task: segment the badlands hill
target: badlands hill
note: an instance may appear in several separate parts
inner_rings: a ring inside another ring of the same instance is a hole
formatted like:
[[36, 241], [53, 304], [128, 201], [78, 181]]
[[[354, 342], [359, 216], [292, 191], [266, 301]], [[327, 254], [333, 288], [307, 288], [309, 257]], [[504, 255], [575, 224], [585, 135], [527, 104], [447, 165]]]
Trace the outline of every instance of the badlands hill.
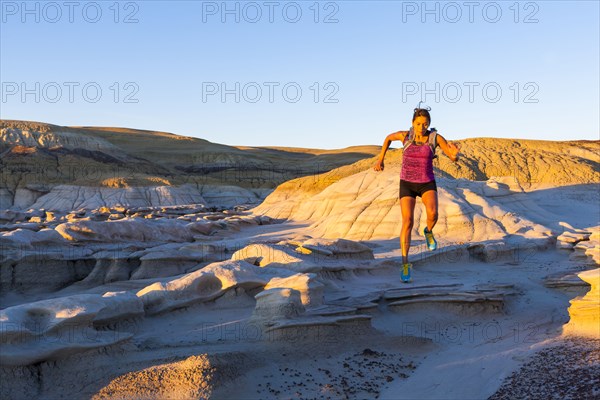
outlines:
[[[501, 181], [505, 183], [488, 182], [485, 191], [478, 194], [485, 196], [497, 196], [513, 191], [522, 191], [546, 186], [588, 184], [600, 183], [600, 141], [568, 141], [564, 142], [510, 139], [478, 138], [457, 141], [461, 150], [461, 157], [456, 164], [438, 150], [434, 165], [435, 174], [442, 192], [454, 191], [454, 196], [464, 198], [463, 191], [473, 189], [473, 181]], [[254, 211], [271, 217], [301, 220], [315, 220], [338, 214], [354, 223], [362, 217], [377, 225], [377, 221], [386, 217], [387, 212], [381, 211], [382, 202], [386, 203], [385, 209], [398, 211], [397, 198], [402, 156], [402, 149], [387, 151], [384, 172], [378, 173], [372, 170], [376, 158], [366, 159], [314, 176], [293, 179], [282, 184]], [[361, 236], [366, 231], [360, 226]], [[378, 213], [370, 214], [375, 208]]]
[[[600, 141], [552, 141], [487, 138], [476, 138], [454, 141], [460, 146], [461, 158], [456, 164], [442, 154], [441, 149], [436, 150], [438, 157], [434, 161], [435, 176], [450, 178], [464, 178], [469, 180], [484, 181], [493, 177], [511, 176], [525, 185], [540, 184], [564, 185], [578, 183], [600, 182]], [[361, 160], [324, 173], [317, 177], [297, 178], [284, 183], [277, 188], [278, 195], [290, 188], [301, 187], [305, 193], [315, 194], [341, 179], [372, 168], [377, 158]], [[402, 158], [402, 149], [390, 149], [386, 154], [385, 167], [395, 169], [399, 174]]]
[[[227, 206], [231, 203], [258, 202], [279, 184], [292, 178], [316, 174], [372, 156], [379, 151], [377, 145], [328, 151], [322, 150], [225, 146], [201, 139], [161, 132], [119, 128], [87, 127], [66, 127], [43, 123], [24, 121], [0, 120], [0, 146], [2, 177], [0, 184], [1, 209], [16, 206], [22, 208], [72, 209], [77, 207], [90, 208], [102, 206], [128, 205], [136, 206], [174, 205], [181, 201], [190, 202], [192, 198], [214, 197], [218, 187], [231, 194], [225, 204], [211, 204], [215, 206]], [[118, 194], [110, 188], [120, 189], [137, 188], [134, 194]], [[77, 199], [65, 200], [69, 193], [75, 193]], [[156, 195], [156, 188], [162, 188], [160, 197]], [[50, 197], [36, 203], [38, 199], [45, 195]]]

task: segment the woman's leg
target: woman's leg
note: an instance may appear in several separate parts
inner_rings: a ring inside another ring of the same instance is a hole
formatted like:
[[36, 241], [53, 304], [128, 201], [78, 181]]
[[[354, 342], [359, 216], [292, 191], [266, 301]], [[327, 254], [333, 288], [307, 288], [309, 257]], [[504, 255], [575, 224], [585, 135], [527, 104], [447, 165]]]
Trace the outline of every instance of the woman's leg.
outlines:
[[414, 219], [414, 210], [416, 201], [415, 197], [405, 196], [400, 199], [401, 206], [402, 220], [402, 225], [400, 239], [400, 243], [402, 255], [402, 260], [403, 264], [408, 263], [408, 254], [410, 246], [411, 238], [411, 231], [413, 227]]
[[422, 194], [422, 200], [424, 204], [426, 209], [427, 221], [427, 228], [430, 233], [437, 222], [438, 218], [438, 198], [436, 190], [429, 190]]

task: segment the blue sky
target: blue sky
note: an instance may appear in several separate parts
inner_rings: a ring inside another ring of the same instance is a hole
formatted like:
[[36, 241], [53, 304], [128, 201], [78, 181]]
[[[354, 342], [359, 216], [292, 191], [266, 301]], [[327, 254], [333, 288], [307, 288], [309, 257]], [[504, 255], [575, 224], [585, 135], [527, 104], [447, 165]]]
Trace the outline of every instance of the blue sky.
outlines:
[[230, 2], [192, 1], [72, 2], [27, 2], [2, 0], [0, 6], [0, 80], [2, 84], [0, 117], [74, 126], [113, 126], [166, 131], [231, 145], [337, 148], [366, 144], [380, 145], [388, 133], [409, 128], [414, 107], [421, 99], [432, 108], [432, 125], [449, 140], [473, 137], [496, 137], [552, 140], [599, 139], [599, 63], [600, 14], [598, 1], [477, 1], [468, 6], [466, 2], [356, 1], [284, 1]]

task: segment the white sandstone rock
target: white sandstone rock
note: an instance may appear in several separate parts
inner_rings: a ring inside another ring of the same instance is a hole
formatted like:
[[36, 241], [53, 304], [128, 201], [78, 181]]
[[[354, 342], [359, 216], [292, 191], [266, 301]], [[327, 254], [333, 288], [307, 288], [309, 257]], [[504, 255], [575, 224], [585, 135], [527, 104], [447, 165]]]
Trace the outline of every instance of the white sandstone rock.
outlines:
[[357, 242], [345, 239], [335, 239], [313, 238], [302, 243], [302, 247], [307, 249], [325, 254], [330, 255], [336, 258], [370, 259], [374, 259], [373, 252], [368, 246]]
[[38, 198], [30, 207], [35, 208], [44, 208], [52, 210], [61, 210], [68, 211], [80, 208], [91, 209], [96, 209], [100, 207], [107, 207], [107, 212], [110, 213], [109, 207], [123, 206], [128, 208], [148, 206], [164, 206], [199, 203], [206, 203], [200, 192], [194, 185], [187, 184], [178, 187], [174, 186], [153, 186], [117, 188], [86, 186], [58, 185], [52, 188], [50, 192]]
[[[308, 233], [315, 237], [334, 239], [340, 238], [354, 240], [391, 239], [400, 237], [401, 223], [401, 212], [398, 199], [399, 177], [397, 171], [387, 169], [382, 172], [367, 170], [345, 177], [326, 187], [321, 192], [314, 194], [301, 192], [286, 197], [277, 190], [260, 205], [252, 210], [254, 214], [313, 223]], [[463, 179], [437, 178], [440, 218], [434, 230], [439, 236], [452, 243], [478, 242], [485, 240], [501, 240], [508, 235], [516, 234], [529, 238], [541, 238], [551, 236], [549, 229], [523, 217], [518, 206], [513, 212], [509, 206], [514, 203], [515, 196], [522, 196], [522, 192], [517, 183], [505, 179], [490, 181], [498, 188], [490, 188], [487, 182], [474, 182]], [[421, 236], [426, 223], [426, 214], [422, 202], [419, 198], [415, 210], [415, 222], [412, 237]], [[495, 196], [490, 198], [484, 194], [491, 191]]]
[[183, 242], [193, 240], [193, 235], [183, 222], [175, 219], [163, 219], [152, 221], [129, 219], [102, 222], [98, 221], [78, 221], [59, 224], [55, 229], [59, 233], [66, 239], [72, 241], [93, 241], [97, 242], [132, 241], [137, 241], [142, 242], [149, 241], [172, 242]]
[[308, 274], [296, 274], [286, 278], [282, 278], [276, 277], [271, 279], [265, 287], [265, 291], [272, 288], [287, 288], [296, 290], [300, 293], [302, 304], [306, 307], [315, 307], [323, 304], [324, 284], [316, 280], [317, 275], [313, 273]]
[[34, 302], [7, 308], [0, 311], [0, 322], [2, 326], [2, 352], [0, 352], [0, 363], [4, 365], [28, 365], [47, 360], [61, 358], [93, 348], [104, 347], [130, 338], [132, 333], [101, 330], [94, 329], [94, 323], [104, 324], [127, 318], [141, 315], [142, 309], [140, 300], [124, 293], [108, 293], [105, 297], [95, 294], [83, 294]]
[[306, 311], [302, 304], [301, 299], [300, 292], [296, 290], [288, 288], [270, 288], [259, 293], [255, 296], [256, 302], [256, 306], [254, 310], [252, 318], [260, 321], [265, 325], [269, 326], [282, 319], [292, 319], [299, 316]]
[[576, 244], [575, 243], [585, 240], [588, 240], [591, 234], [592, 233], [582, 233], [565, 231], [565, 232], [558, 236], [556, 240], [563, 242]]
[[222, 295], [225, 291], [239, 287], [249, 290], [263, 287], [275, 276], [291, 276], [294, 272], [283, 269], [271, 269], [259, 267], [242, 260], [229, 260], [210, 264], [201, 269], [187, 274], [175, 279], [152, 284], [137, 292], [137, 296], [142, 299], [146, 312], [153, 314], [199, 302], [210, 301]]
[[241, 204], [257, 204], [261, 199], [253, 192], [237, 186], [225, 185], [203, 185], [201, 188], [201, 195], [206, 201], [208, 206], [228, 208]]
[[245, 260], [262, 267], [283, 268], [299, 272], [319, 271], [319, 267], [309, 261], [305, 261], [295, 255], [289, 250], [283, 247], [264, 244], [251, 244], [233, 253], [231, 260]]
[[123, 291], [119, 292], [107, 292], [102, 295], [104, 301], [105, 307], [101, 309], [94, 319], [94, 323], [99, 325], [112, 323], [124, 319], [144, 316], [144, 309], [142, 301], [134, 293]]

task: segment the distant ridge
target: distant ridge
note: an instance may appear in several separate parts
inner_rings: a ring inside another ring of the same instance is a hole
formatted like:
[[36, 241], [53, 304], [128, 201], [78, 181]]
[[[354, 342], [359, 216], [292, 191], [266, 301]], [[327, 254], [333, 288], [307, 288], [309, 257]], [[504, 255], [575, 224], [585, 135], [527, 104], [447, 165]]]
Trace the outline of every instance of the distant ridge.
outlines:
[[42, 195], [61, 185], [83, 186], [95, 188], [119, 188], [191, 185], [199, 189], [207, 185], [249, 189], [262, 197], [281, 183], [300, 176], [313, 175], [372, 156], [380, 150], [375, 146], [360, 152], [354, 149], [331, 151], [280, 150], [249, 147], [241, 148], [215, 143], [202, 139], [165, 132], [115, 127], [67, 127], [34, 121], [0, 120], [0, 166], [2, 170], [0, 185], [0, 208], [6, 208], [18, 203], [22, 206], [33, 203]]

